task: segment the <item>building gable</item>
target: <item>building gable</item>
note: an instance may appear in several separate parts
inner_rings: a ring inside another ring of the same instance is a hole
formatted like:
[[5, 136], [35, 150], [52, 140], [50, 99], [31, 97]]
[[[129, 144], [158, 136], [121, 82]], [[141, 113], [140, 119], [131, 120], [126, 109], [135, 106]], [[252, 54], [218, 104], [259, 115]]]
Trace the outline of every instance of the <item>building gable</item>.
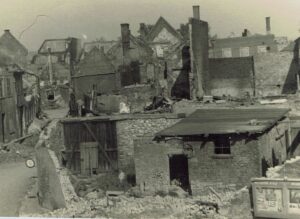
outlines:
[[[161, 39], [169, 39], [169, 38], [173, 40], [176, 39], [175, 43], [181, 40], [182, 37], [163, 17], [160, 17], [156, 23], [147, 36], [147, 41], [151, 41], [153, 42], [156, 38], [156, 40]], [[171, 35], [172, 37], [169, 36]]]

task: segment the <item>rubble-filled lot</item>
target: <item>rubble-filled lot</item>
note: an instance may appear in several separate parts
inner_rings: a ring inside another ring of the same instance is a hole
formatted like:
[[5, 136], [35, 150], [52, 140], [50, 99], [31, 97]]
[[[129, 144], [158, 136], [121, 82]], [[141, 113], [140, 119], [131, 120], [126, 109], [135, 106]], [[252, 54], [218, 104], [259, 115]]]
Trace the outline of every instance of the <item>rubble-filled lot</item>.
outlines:
[[102, 190], [99, 189], [88, 193], [83, 197], [74, 196], [70, 199], [71, 201], [67, 206], [67, 208], [57, 210], [41, 215], [29, 215], [36, 217], [67, 217], [108, 218], [114, 218], [118, 219], [125, 218], [139, 219], [144, 218], [172, 218], [176, 219], [183, 218], [190, 219], [199, 218], [222, 219], [234, 219], [243, 218], [248, 219], [252, 218], [250, 204], [249, 193], [248, 189], [242, 189], [242, 190], [222, 195], [222, 199], [213, 194], [206, 196], [201, 196], [175, 197], [168, 194], [163, 194], [151, 196], [146, 196], [137, 198], [133, 196], [132, 190], [122, 195], [112, 198], [107, 198]]

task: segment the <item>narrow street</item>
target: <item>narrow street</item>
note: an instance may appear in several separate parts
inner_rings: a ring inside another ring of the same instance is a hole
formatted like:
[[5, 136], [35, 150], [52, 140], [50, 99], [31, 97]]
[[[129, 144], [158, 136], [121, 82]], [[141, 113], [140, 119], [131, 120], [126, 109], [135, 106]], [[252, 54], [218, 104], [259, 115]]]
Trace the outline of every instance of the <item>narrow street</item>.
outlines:
[[0, 189], [0, 217], [7, 216], [18, 216], [18, 211], [20, 207], [21, 202], [25, 195], [29, 186], [31, 181], [30, 179], [32, 176], [36, 176], [36, 169], [34, 168], [31, 169], [26, 167], [24, 162], [20, 162], [16, 163], [8, 163], [0, 164], [0, 174], [1, 178]]

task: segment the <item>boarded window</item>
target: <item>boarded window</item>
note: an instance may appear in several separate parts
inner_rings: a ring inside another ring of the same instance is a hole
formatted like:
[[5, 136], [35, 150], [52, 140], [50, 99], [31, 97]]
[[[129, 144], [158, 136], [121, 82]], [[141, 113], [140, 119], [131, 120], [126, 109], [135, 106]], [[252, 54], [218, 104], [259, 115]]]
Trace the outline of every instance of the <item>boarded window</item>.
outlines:
[[232, 52], [231, 48], [222, 48], [222, 57], [227, 58], [233, 57], [232, 56]]
[[249, 47], [241, 47], [240, 50], [240, 57], [246, 57], [250, 56]]
[[229, 136], [223, 135], [219, 135], [218, 137], [217, 135], [214, 141], [215, 147], [215, 154], [231, 154], [230, 140]]

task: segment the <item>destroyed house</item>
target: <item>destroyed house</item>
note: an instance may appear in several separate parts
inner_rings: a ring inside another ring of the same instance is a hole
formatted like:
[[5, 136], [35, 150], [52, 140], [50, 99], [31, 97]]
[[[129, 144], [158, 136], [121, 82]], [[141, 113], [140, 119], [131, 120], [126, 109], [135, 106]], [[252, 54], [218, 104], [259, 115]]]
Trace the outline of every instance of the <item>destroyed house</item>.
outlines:
[[147, 43], [143, 40], [134, 36], [130, 33], [129, 24], [121, 24], [121, 40], [115, 44], [112, 48], [108, 50], [107, 54], [116, 69], [117, 69], [119, 77], [120, 78], [118, 82], [121, 87], [132, 85], [145, 83], [150, 80], [153, 80], [154, 74], [149, 73], [149, 69], [153, 64], [152, 56], [153, 52], [151, 48], [147, 45]]
[[87, 95], [91, 96], [92, 90], [97, 93], [102, 94], [111, 94], [117, 89], [116, 74], [114, 67], [108, 57], [104, 53], [103, 47], [99, 49], [95, 47], [84, 57], [84, 59], [78, 64], [78, 68], [76, 74], [72, 78], [76, 95], [78, 99], [79, 98], [83, 99], [84, 96]]
[[175, 30], [169, 23], [169, 22], [164, 19], [166, 18], [160, 17], [159, 18], [154, 26], [152, 26], [150, 30], [147, 30], [147, 26], [143, 23], [140, 24], [140, 34], [142, 38], [143, 39], [149, 44], [155, 53], [156, 57], [161, 58], [165, 56], [171, 46], [178, 44], [182, 44], [181, 43], [183, 39], [180, 33]]
[[175, 180], [186, 190], [195, 195], [204, 194], [208, 191], [208, 188], [218, 189], [231, 188], [237, 189], [250, 184], [251, 177], [265, 176], [268, 167], [278, 165], [284, 162], [287, 156], [287, 150], [289, 147], [289, 125], [286, 117], [289, 110], [276, 108], [251, 108], [230, 109], [199, 109], [177, 123], [155, 134], [157, 142], [152, 138], [142, 137], [135, 141], [134, 155], [137, 184], [143, 185], [145, 191], [154, 191], [167, 187]]

